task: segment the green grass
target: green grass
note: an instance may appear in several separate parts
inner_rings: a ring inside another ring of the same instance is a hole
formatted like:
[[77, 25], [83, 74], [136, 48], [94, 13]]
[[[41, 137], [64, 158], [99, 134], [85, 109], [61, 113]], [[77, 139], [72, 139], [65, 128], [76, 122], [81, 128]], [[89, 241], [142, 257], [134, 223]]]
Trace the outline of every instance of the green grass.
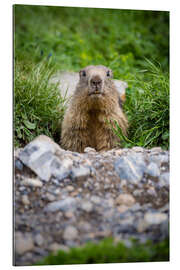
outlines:
[[[28, 75], [23, 73], [21, 66], [16, 65], [15, 74], [15, 84], [16, 86], [14, 98], [14, 115], [15, 137], [16, 138], [15, 145], [19, 145], [17, 144], [23, 145], [27, 143], [33, 139], [38, 135], [45, 134], [51, 137], [57, 133], [58, 129], [58, 122], [62, 119], [65, 106], [65, 101], [61, 98], [60, 93], [56, 85], [48, 83], [52, 73], [51, 69], [48, 69], [49, 63], [43, 63], [36, 66]], [[60, 138], [60, 129], [59, 131], [59, 140]]]
[[149, 241], [144, 244], [141, 244], [136, 241], [132, 241], [132, 247], [127, 247], [121, 242], [114, 244], [112, 239], [108, 238], [102, 240], [97, 244], [89, 242], [85, 246], [81, 247], [72, 248], [67, 252], [60, 250], [58, 251], [57, 255], [51, 254], [35, 265], [56, 265], [79, 264], [87, 264], [110, 263], [116, 263], [139, 262], [152, 262], [169, 261], [169, 239], [164, 240], [160, 243], [153, 244]]
[[[64, 102], [61, 98], [55, 86], [49, 86], [47, 82], [52, 74], [59, 70], [77, 71], [88, 64], [102, 64], [108, 66], [113, 70], [114, 78], [124, 80], [128, 83], [127, 96], [124, 108], [130, 124], [128, 138], [132, 143], [124, 141], [123, 146], [139, 145], [149, 147], [156, 146], [169, 147], [169, 83], [168, 79], [169, 65], [169, 12], [98, 9], [55, 7], [36, 6], [14, 5], [14, 65], [15, 69], [14, 80], [14, 140], [16, 146], [23, 145], [42, 132], [52, 137], [57, 141], [59, 140], [60, 126], [64, 110]], [[119, 130], [117, 135], [121, 136]]]
[[124, 108], [128, 117], [130, 127], [128, 136], [131, 140], [125, 137], [122, 133], [119, 126], [116, 123], [115, 133], [120, 137], [123, 142], [123, 146], [126, 147], [136, 146], [149, 147], [161, 146], [163, 148], [168, 149], [169, 145], [169, 77], [168, 73], [163, 73], [160, 66], [155, 65], [151, 62], [147, 60], [147, 69], [142, 72], [136, 74], [130, 82], [133, 85], [132, 88], [128, 88], [126, 92], [126, 102]]

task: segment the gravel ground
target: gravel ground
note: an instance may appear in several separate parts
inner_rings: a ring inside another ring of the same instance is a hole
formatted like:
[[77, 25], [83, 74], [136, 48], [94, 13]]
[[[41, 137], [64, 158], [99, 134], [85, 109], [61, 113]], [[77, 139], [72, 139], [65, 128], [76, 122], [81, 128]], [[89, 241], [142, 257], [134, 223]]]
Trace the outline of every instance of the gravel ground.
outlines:
[[51, 252], [55, 252], [60, 249], [68, 251], [70, 247], [82, 245], [89, 241], [98, 241], [105, 237], [112, 236], [117, 241], [122, 240], [127, 246], [131, 244], [128, 238], [133, 237], [143, 243], [149, 239], [155, 242], [160, 241], [168, 236], [169, 212], [169, 152], [159, 148], [145, 149], [137, 146], [131, 149], [114, 149], [110, 151], [100, 153], [91, 148], [86, 148], [83, 154], [63, 150], [46, 136], [40, 136], [22, 149], [16, 149], [15, 153], [14, 194], [14, 228], [15, 250], [14, 265], [31, 265], [46, 256]]

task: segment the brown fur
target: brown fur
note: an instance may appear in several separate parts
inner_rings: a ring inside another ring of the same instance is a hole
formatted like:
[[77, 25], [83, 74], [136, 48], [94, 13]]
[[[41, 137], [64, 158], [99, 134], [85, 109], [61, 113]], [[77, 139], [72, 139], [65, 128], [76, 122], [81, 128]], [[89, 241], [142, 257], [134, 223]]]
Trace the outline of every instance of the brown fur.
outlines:
[[[62, 125], [61, 144], [64, 149], [79, 152], [83, 152], [85, 147], [93, 147], [98, 151], [111, 149], [115, 147], [119, 141], [119, 140], [112, 130], [111, 126], [106, 122], [109, 121], [113, 126], [115, 119], [121, 128], [123, 133], [126, 134], [128, 125], [127, 120], [119, 104], [119, 94], [112, 80], [111, 81], [112, 74], [111, 70], [103, 66], [89, 66], [80, 72], [80, 79], [70, 103], [66, 111]], [[92, 94], [95, 90], [93, 83], [99, 83], [98, 78], [101, 82], [101, 85], [99, 84], [96, 89], [102, 94]], [[110, 71], [110, 75], [106, 72]], [[83, 74], [84, 70], [86, 75]]]

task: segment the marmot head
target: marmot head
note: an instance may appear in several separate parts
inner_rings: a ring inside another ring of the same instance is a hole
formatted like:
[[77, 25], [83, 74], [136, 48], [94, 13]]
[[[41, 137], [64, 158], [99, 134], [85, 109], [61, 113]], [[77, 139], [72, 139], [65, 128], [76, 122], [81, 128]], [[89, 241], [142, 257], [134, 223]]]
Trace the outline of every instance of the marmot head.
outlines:
[[87, 67], [81, 70], [80, 69], [79, 75], [80, 73], [80, 82], [81, 86], [83, 84], [88, 90], [88, 95], [94, 97], [100, 96], [104, 94], [104, 84], [109, 80], [112, 78], [112, 73], [111, 69], [101, 65], [96, 66], [90, 65], [92, 66], [87, 66]]

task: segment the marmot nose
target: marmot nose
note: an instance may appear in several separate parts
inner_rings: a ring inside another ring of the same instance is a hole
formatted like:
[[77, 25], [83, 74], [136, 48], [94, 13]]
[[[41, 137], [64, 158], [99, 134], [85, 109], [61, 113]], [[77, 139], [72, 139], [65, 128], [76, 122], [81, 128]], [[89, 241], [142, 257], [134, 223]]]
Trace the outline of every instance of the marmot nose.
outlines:
[[91, 79], [91, 85], [96, 87], [100, 87], [102, 83], [102, 80], [98, 77], [99, 78], [95, 77]]

